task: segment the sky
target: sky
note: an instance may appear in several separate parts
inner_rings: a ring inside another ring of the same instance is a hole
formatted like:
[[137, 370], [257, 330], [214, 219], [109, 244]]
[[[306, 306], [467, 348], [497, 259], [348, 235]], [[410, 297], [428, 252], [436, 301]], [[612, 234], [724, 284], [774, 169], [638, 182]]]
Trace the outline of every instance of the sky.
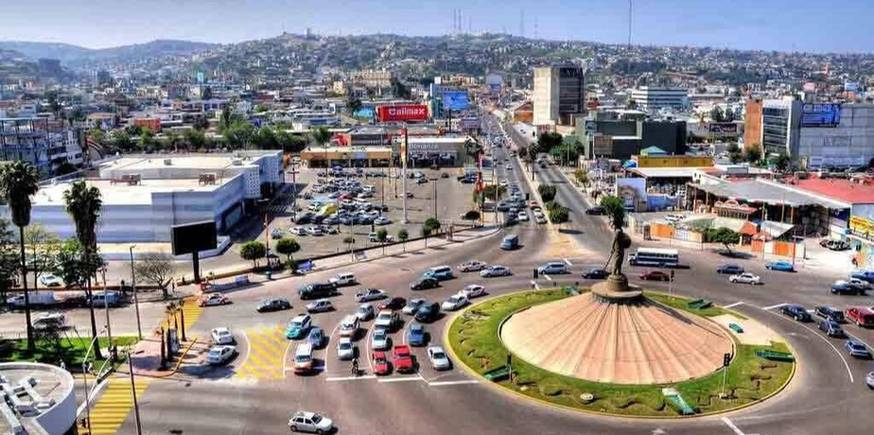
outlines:
[[[339, 35], [381, 33], [416, 35], [440, 35], [450, 33], [453, 9], [461, 9], [464, 30], [498, 32], [557, 40], [583, 40], [610, 43], [625, 43], [628, 38], [628, 0], [622, 0], [402, 0], [0, 0], [0, 40], [63, 42], [93, 48], [100, 48], [146, 42], [156, 39], [179, 39], [223, 43], [273, 37], [283, 32], [302, 33], [309, 27], [317, 34]], [[646, 45], [686, 45], [786, 51], [831, 52], [874, 52], [874, 32], [870, 32], [870, 20], [874, 15], [874, 0], [633, 0], [631, 43]]]

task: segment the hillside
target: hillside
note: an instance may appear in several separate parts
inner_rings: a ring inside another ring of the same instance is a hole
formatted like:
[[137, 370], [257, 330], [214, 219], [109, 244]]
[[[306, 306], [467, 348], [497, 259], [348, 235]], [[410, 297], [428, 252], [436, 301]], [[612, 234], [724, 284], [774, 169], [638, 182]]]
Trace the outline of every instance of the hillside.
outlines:
[[215, 44], [177, 40], [156, 40], [146, 43], [100, 49], [91, 49], [70, 44], [20, 41], [0, 41], [0, 49], [13, 50], [21, 53], [31, 60], [42, 58], [50, 58], [59, 59], [66, 66], [75, 66], [89, 62], [120, 62], [171, 55], [185, 55], [209, 49], [216, 46]]

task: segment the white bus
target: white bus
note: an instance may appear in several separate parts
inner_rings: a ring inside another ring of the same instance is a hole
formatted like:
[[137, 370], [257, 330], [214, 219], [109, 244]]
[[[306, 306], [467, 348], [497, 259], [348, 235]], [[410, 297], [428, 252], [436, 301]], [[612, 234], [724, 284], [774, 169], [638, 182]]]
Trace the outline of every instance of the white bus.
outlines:
[[630, 254], [629, 259], [629, 265], [636, 265], [664, 267], [677, 267], [679, 263], [679, 258], [678, 251], [674, 249], [650, 248], [638, 248], [635, 253]]

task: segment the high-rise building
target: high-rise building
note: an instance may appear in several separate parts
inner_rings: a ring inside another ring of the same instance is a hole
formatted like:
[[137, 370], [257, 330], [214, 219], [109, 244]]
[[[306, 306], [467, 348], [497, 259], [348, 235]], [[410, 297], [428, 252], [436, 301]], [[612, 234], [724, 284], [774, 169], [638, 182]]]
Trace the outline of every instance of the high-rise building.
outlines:
[[83, 154], [78, 138], [73, 130], [64, 128], [60, 122], [37, 117], [18, 117], [16, 118], [0, 118], [0, 161], [22, 160], [32, 164], [45, 176], [52, 175], [64, 162], [75, 165], [82, 164]]
[[790, 156], [794, 156], [793, 150], [797, 149], [799, 129], [799, 117], [801, 102], [791, 97], [780, 99], [764, 100], [762, 108], [761, 128], [762, 132], [761, 141], [763, 153], [767, 155], [773, 155], [786, 154]]
[[686, 89], [672, 88], [664, 88], [643, 86], [631, 91], [631, 98], [636, 104], [639, 109], [649, 112], [654, 112], [661, 109], [684, 110], [688, 105], [688, 93]]
[[553, 66], [534, 68], [534, 106], [533, 123], [538, 126], [545, 125], [573, 125], [577, 116], [586, 114], [585, 101], [585, 84], [583, 68], [578, 66]]
[[761, 98], [749, 98], [745, 101], [744, 124], [744, 148], [748, 149], [753, 146], [758, 146], [761, 150], [762, 130], [762, 118], [763, 102]]

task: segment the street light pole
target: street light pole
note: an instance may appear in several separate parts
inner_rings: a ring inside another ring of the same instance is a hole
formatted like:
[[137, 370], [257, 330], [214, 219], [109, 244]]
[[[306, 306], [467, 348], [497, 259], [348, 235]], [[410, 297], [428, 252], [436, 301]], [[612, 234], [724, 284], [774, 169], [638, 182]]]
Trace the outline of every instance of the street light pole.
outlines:
[[136, 280], [134, 262], [133, 250], [136, 245], [131, 245], [129, 248], [130, 255], [131, 277], [131, 282], [135, 305], [136, 319], [137, 321], [138, 339], [141, 340], [143, 339], [142, 332], [140, 314], [138, 300], [138, 296], [136, 286]]
[[434, 219], [437, 219], [437, 185], [439, 178], [434, 178], [433, 181], [434, 190], [433, 195], [433, 215]]
[[106, 267], [101, 269], [102, 278], [103, 282], [104, 304], [106, 321], [106, 327], [108, 336], [110, 352], [110, 356], [113, 355], [112, 350], [112, 339], [110, 322], [109, 309], [109, 305], [107, 285], [106, 278]]
[[401, 175], [402, 179], [403, 201], [402, 200], [403, 210], [403, 214], [402, 223], [407, 224], [409, 223], [407, 211], [407, 172], [406, 174], [407, 166], [408, 144], [408, 133], [407, 128], [404, 128], [404, 146], [403, 153], [401, 153], [402, 163], [402, 170]]
[[139, 411], [138, 402], [135, 384], [135, 378], [132, 363], [132, 359], [130, 353], [128, 353], [129, 370], [130, 374], [131, 388], [132, 397], [134, 406], [136, 427], [138, 435], [142, 435], [142, 429]]

